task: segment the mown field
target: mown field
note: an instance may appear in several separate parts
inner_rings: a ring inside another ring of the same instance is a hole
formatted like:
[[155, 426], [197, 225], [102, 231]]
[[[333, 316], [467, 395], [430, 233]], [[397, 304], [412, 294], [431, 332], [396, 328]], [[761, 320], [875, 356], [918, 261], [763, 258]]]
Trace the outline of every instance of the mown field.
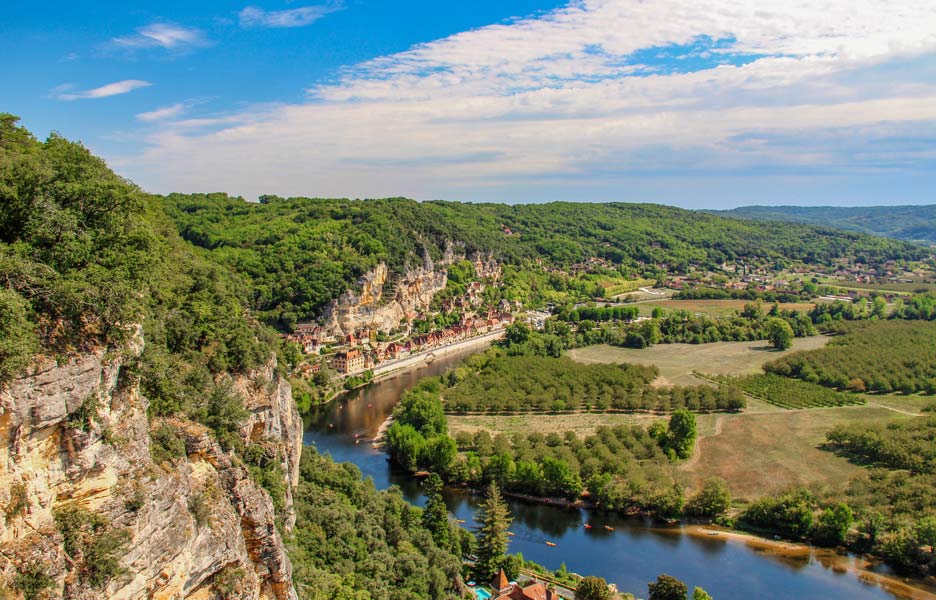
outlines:
[[707, 431], [700, 427], [700, 437], [695, 456], [680, 468], [690, 487], [698, 487], [708, 477], [722, 477], [728, 482], [733, 496], [739, 500], [752, 500], [764, 495], [777, 493], [798, 485], [815, 485], [829, 489], [839, 489], [862, 468], [841, 457], [821, 449], [827, 432], [838, 425], [867, 424], [912, 418], [876, 404], [836, 408], [793, 411], [753, 412], [737, 415], [718, 415], [715, 427]]
[[655, 385], [697, 385], [702, 381], [693, 375], [694, 370], [714, 375], [744, 375], [761, 372], [761, 366], [768, 361], [785, 356], [797, 350], [810, 350], [824, 347], [830, 339], [824, 336], [794, 339], [793, 349], [781, 352], [772, 350], [765, 341], [741, 342], [719, 342], [699, 345], [689, 344], [660, 344], [644, 349], [636, 349], [599, 345], [573, 349], [567, 354], [574, 360], [585, 363], [631, 363], [645, 365], [655, 365], [660, 373]]

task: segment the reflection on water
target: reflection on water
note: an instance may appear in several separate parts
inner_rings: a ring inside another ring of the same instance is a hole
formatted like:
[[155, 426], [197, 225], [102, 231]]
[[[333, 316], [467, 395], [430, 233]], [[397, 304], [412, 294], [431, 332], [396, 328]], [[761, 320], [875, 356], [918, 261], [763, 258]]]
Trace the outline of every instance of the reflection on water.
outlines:
[[[775, 552], [760, 550], [720, 537], [699, 537], [686, 534], [680, 527], [661, 527], [648, 520], [622, 518], [616, 515], [509, 500], [513, 521], [510, 550], [554, 569], [564, 562], [570, 571], [602, 576], [627, 591], [646, 596], [648, 583], [661, 573], [673, 575], [693, 586], [701, 586], [719, 600], [745, 600], [753, 598], [793, 599], [891, 599], [897, 596], [844, 570], [849, 561], [830, 552], [818, 551], [800, 557], [779, 555]], [[422, 377], [441, 374], [472, 351], [437, 358], [433, 363], [350, 393], [307, 418], [305, 442], [340, 462], [351, 461], [382, 490], [396, 484], [408, 500], [418, 505], [425, 504], [420, 482], [392, 469], [384, 453], [372, 447], [370, 442], [403, 393]], [[451, 513], [469, 529], [475, 527], [474, 514], [481, 497], [469, 490], [447, 488], [445, 500]], [[557, 543], [556, 547], [546, 546], [546, 541]]]

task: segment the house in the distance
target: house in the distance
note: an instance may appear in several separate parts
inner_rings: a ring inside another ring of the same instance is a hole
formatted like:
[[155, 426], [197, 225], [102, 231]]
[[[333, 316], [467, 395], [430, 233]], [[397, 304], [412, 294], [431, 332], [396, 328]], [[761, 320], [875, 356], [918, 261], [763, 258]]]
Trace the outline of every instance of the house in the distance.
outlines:
[[333, 360], [333, 366], [338, 373], [347, 374], [362, 371], [365, 367], [365, 360], [364, 356], [360, 351], [351, 349], [345, 352], [340, 352], [335, 354]]

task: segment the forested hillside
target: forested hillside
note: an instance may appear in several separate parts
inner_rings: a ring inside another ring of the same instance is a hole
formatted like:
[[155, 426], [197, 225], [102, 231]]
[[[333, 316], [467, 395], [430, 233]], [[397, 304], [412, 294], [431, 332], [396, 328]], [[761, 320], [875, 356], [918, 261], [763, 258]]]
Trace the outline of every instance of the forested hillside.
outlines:
[[[412, 507], [396, 494], [377, 491], [357, 473], [314, 455], [304, 456], [301, 469], [285, 455], [296, 449], [302, 426], [283, 378], [272, 365], [280, 344], [274, 332], [250, 315], [250, 281], [181, 239], [161, 199], [144, 193], [79, 144], [54, 135], [43, 143], [19, 126], [14, 116], [0, 113], [0, 390], [4, 417], [0, 435], [11, 443], [0, 471], [4, 562], [0, 575], [0, 596], [13, 589], [33, 598], [138, 595], [135, 586], [163, 587], [172, 583], [206, 590], [206, 597], [250, 597], [251, 588], [278, 586], [274, 598], [290, 598], [294, 575], [300, 597], [350, 597], [442, 598], [459, 596], [461, 547], [438, 547]], [[15, 386], [34, 381], [39, 367], [56, 376], [39, 395]], [[258, 402], [270, 397], [286, 400], [278, 416]], [[88, 396], [78, 391], [85, 369], [93, 375]], [[287, 467], [299, 470], [294, 505]], [[96, 357], [110, 370], [99, 374], [85, 365]], [[32, 452], [55, 457], [56, 465], [45, 468]], [[298, 514], [302, 524], [291, 530], [292, 514]], [[264, 411], [261, 422], [250, 423], [256, 411]], [[291, 567], [281, 539], [290, 545]], [[340, 539], [349, 546], [338, 551], [335, 540]], [[19, 526], [28, 515], [30, 528]], [[299, 428], [285, 432], [287, 422]]]
[[286, 313], [302, 320], [317, 316], [328, 302], [353, 285], [357, 277], [383, 260], [396, 273], [422, 261], [423, 252], [438, 260], [450, 241], [467, 253], [482, 251], [509, 265], [531, 265], [540, 261], [547, 266], [565, 267], [596, 257], [635, 276], [655, 276], [662, 268], [671, 273], [684, 272], [690, 265], [715, 266], [740, 257], [748, 261], [826, 263], [838, 257], [855, 257], [867, 262], [923, 258], [925, 250], [904, 243], [803, 225], [769, 226], [658, 205], [565, 203], [519, 205], [413, 201], [404, 199], [360, 200], [263, 197], [258, 204], [220, 194], [170, 195], [163, 202], [183, 238], [209, 251], [209, 257], [246, 277], [252, 290], [252, 308], [271, 322], [282, 322]]
[[741, 219], [764, 220], [820, 225], [848, 231], [852, 231], [930, 245], [936, 243], [936, 205], [909, 206], [850, 207], [757, 206], [749, 206], [723, 211], [708, 211], [714, 214]]

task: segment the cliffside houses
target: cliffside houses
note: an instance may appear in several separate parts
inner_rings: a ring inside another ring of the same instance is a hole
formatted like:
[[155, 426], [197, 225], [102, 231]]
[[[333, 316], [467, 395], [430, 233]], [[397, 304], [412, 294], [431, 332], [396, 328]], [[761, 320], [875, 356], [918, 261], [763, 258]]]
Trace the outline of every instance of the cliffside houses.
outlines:
[[333, 336], [329, 338], [322, 327], [309, 323], [298, 324], [294, 333], [286, 335], [286, 339], [300, 344], [306, 354], [319, 355], [327, 343], [339, 343], [339, 351], [329, 356], [329, 363], [334, 370], [343, 375], [358, 373], [378, 366], [384, 363], [402, 359], [416, 353], [424, 352], [499, 330], [513, 322], [514, 318], [509, 312], [491, 313], [484, 316], [464, 318], [460, 323], [443, 329], [417, 335], [403, 341], [377, 342], [377, 332], [369, 329], [364, 329], [351, 333], [339, 340]]
[[329, 334], [323, 327], [313, 322], [297, 323], [294, 328], [294, 332], [285, 336], [288, 341], [297, 343], [302, 347], [304, 354], [319, 354], [321, 350], [326, 344], [333, 343], [337, 341], [334, 335]]
[[333, 358], [333, 366], [335, 370], [342, 374], [348, 374], [360, 372], [365, 369], [365, 358], [363, 353], [355, 348], [350, 350], [336, 353]]

